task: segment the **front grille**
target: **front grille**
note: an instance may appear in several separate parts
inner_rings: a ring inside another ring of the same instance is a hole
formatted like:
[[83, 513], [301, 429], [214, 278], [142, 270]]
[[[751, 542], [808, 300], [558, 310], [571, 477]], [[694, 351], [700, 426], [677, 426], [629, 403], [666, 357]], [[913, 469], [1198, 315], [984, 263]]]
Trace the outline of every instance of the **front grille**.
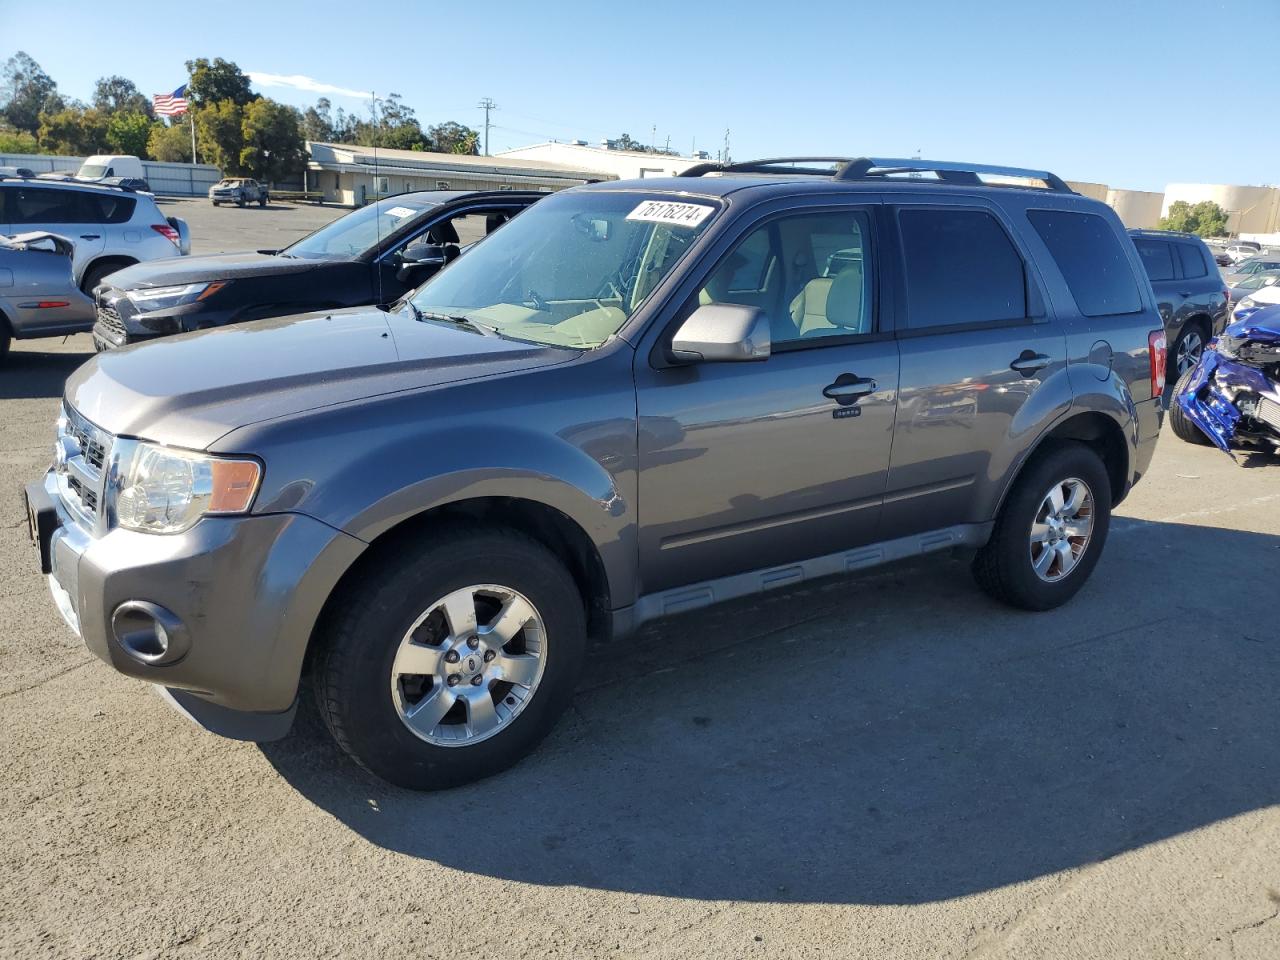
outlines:
[[1263, 396], [1260, 400], [1257, 415], [1259, 419], [1271, 426], [1275, 430], [1280, 431], [1280, 403], [1277, 403]]
[[64, 405], [63, 414], [58, 423], [56, 445], [58, 454], [53, 468], [59, 496], [70, 514], [83, 527], [92, 531], [97, 525], [102, 503], [104, 469], [110, 456], [113, 437], [85, 419], [72, 408]]
[[122, 336], [126, 335], [126, 328], [117, 310], [111, 306], [99, 301], [97, 305], [97, 321], [104, 327], [112, 332]]

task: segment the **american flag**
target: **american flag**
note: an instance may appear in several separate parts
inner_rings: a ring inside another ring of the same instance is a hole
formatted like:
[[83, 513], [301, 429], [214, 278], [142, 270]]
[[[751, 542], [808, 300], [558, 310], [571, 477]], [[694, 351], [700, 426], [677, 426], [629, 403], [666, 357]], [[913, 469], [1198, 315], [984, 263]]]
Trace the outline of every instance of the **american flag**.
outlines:
[[186, 98], [187, 86], [184, 84], [171, 93], [167, 94], [153, 94], [153, 105], [155, 113], [159, 116], [174, 117], [184, 114], [188, 109], [189, 104]]

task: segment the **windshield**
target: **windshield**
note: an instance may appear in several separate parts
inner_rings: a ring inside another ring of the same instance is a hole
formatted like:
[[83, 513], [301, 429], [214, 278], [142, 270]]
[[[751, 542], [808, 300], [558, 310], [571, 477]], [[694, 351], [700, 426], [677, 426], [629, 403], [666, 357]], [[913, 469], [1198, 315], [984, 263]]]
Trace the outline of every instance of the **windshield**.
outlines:
[[1258, 289], [1264, 286], [1268, 286], [1273, 285], [1280, 276], [1280, 271], [1266, 271], [1256, 273], [1238, 285], [1243, 289]]
[[108, 167], [106, 165], [98, 164], [86, 164], [81, 167], [78, 176], [86, 178], [100, 178], [106, 176]]
[[378, 201], [340, 218], [284, 249], [282, 253], [288, 256], [316, 259], [345, 259], [360, 256], [375, 247], [379, 242], [414, 218], [433, 207], [431, 203], [399, 197], [394, 197]]
[[411, 297], [414, 308], [428, 317], [469, 320], [515, 338], [554, 345], [593, 349], [615, 334], [706, 229], [718, 207], [713, 201], [627, 192], [569, 192], [542, 200], [487, 238], [425, 284]]

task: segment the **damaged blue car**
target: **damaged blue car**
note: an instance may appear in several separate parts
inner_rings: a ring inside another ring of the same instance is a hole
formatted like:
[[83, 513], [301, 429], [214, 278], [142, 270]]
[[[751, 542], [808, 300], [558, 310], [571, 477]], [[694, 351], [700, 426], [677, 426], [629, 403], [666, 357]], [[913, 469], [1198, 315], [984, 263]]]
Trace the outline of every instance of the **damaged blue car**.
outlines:
[[1178, 380], [1170, 406], [1170, 421], [1175, 434], [1184, 441], [1207, 445], [1211, 443], [1234, 458], [1236, 449], [1280, 453], [1280, 305], [1259, 310], [1228, 326], [1204, 351], [1200, 360]]

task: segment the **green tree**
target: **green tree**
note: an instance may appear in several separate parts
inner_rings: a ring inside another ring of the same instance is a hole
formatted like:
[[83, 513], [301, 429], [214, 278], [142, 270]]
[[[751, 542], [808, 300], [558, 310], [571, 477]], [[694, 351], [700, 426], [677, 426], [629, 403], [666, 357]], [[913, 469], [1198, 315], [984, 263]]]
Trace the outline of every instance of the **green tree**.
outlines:
[[114, 151], [121, 154], [145, 157], [152, 123], [145, 114], [133, 112], [120, 112], [111, 115], [107, 122], [105, 135], [108, 146]]
[[1167, 215], [1159, 220], [1158, 225], [1159, 229], [1191, 233], [1204, 237], [1224, 236], [1227, 232], [1228, 214], [1214, 201], [1202, 201], [1193, 205], [1184, 200], [1172, 203]]
[[241, 165], [240, 156], [244, 146], [243, 131], [244, 109], [229, 98], [195, 111], [197, 138], [200, 155], [203, 160], [220, 168], [226, 175], [243, 175], [245, 171]]
[[168, 126], [157, 122], [151, 127], [147, 141], [147, 152], [152, 159], [165, 162], [192, 162], [190, 130], [186, 123], [176, 124]]
[[34, 154], [39, 152], [37, 140], [32, 134], [14, 129], [5, 122], [0, 119], [0, 153], [17, 154]]
[[230, 101], [242, 107], [258, 98], [250, 88], [250, 78], [234, 63], [217, 57], [211, 62], [203, 57], [191, 61], [187, 61], [185, 65], [189, 75], [188, 98], [198, 108], [209, 107], [224, 101]]
[[304, 153], [302, 131], [302, 117], [296, 108], [262, 97], [243, 108], [242, 135], [243, 145], [239, 154], [240, 166], [259, 180], [272, 182], [284, 179], [302, 169]]
[[43, 112], [39, 115], [38, 140], [44, 152], [61, 155], [84, 156], [106, 151], [109, 147], [107, 132], [109, 117], [98, 109], [74, 104], [51, 113]]
[[0, 117], [15, 129], [32, 134], [38, 134], [41, 113], [56, 113], [66, 105], [63, 98], [58, 94], [56, 84], [34, 59], [21, 50], [6, 61], [0, 71]]
[[98, 79], [95, 84], [92, 100], [92, 105], [103, 112], [111, 114], [119, 113], [140, 114], [149, 119], [154, 117], [152, 102], [141, 93], [133, 82], [122, 76], [114, 75]]
[[475, 130], [454, 121], [447, 121], [440, 124], [430, 126], [427, 130], [429, 148], [435, 152], [474, 155], [479, 154], [479, 135]]
[[334, 142], [336, 135], [334, 123], [331, 112], [331, 102], [326, 98], [321, 97], [314, 107], [307, 108], [302, 117], [302, 133], [305, 140], [317, 142]]

